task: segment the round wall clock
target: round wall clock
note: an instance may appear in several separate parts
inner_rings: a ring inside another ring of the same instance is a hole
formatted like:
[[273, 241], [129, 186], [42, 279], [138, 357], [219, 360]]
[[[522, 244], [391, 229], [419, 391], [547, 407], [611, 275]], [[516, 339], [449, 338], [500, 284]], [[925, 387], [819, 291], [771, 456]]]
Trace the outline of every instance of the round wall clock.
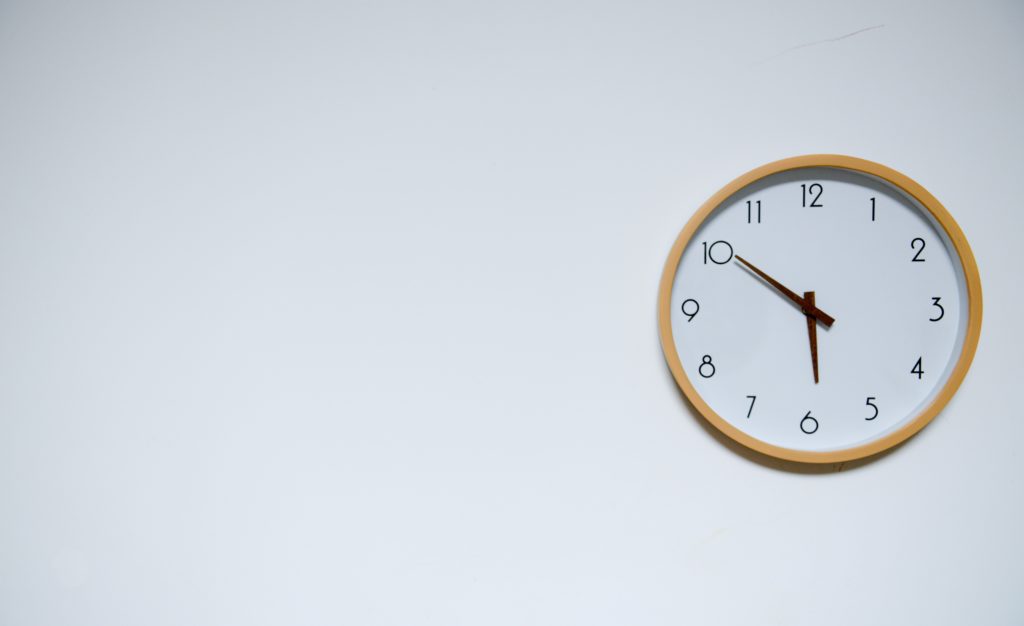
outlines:
[[735, 179], [707, 201], [686, 225], [672, 247], [661, 279], [658, 303], [660, 340], [670, 369], [688, 400], [708, 421], [732, 439], [764, 454], [799, 462], [838, 462], [869, 456], [901, 443], [927, 425], [952, 397], [969, 369], [979, 338], [982, 315], [980, 278], [968, 242], [951, 216], [928, 191], [904, 175], [877, 163], [841, 155], [810, 155], [769, 163]]

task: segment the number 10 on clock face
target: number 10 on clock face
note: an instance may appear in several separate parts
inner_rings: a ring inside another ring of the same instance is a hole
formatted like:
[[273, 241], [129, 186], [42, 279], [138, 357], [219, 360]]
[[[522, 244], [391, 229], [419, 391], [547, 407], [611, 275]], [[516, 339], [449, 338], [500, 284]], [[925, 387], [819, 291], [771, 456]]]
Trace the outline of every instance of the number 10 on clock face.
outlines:
[[659, 321], [663, 347], [674, 376], [693, 405], [718, 428], [741, 443], [774, 456], [803, 461], [835, 461], [868, 455], [900, 442], [924, 426], [950, 397], [968, 368], [980, 328], [981, 300], [977, 269], [963, 235], [942, 206], [916, 183], [885, 167], [859, 159], [825, 155], [791, 159], [759, 168], [727, 186], [701, 209], [678, 238], [667, 262], [659, 296]]

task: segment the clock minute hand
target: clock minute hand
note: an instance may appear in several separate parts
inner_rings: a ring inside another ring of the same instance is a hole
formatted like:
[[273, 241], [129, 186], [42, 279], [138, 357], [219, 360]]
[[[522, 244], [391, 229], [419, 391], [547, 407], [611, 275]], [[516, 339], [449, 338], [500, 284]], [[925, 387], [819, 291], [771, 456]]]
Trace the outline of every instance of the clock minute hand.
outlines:
[[815, 318], [827, 327], [831, 327], [836, 320], [819, 309], [813, 304], [786, 287], [740, 256], [736, 255], [736, 259], [746, 266], [797, 305], [806, 314]]

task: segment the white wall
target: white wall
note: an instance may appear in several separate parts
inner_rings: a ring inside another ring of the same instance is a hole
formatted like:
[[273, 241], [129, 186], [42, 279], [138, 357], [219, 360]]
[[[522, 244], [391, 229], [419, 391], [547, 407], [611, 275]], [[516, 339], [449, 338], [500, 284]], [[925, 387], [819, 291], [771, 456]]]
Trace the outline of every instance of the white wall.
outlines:
[[[0, 17], [0, 625], [500, 624], [1018, 624], [1024, 621], [1020, 386], [1024, 65], [1024, 6], [1019, 2], [440, 2], [57, 2], [3, 0]], [[780, 468], [729, 446], [695, 416], [678, 393], [660, 353], [655, 324], [656, 286], [670, 243], [698, 205], [732, 177], [769, 160], [811, 152], [847, 153], [894, 166], [930, 189], [959, 220], [979, 260], [985, 296], [985, 326], [974, 366], [955, 400], [927, 430], [893, 453], [837, 473]]]

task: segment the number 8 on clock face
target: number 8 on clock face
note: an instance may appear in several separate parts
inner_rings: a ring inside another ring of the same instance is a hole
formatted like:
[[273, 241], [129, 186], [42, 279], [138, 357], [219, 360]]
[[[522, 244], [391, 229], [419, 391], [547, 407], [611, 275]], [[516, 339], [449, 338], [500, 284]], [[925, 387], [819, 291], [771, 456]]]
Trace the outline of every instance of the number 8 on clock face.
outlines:
[[776, 457], [803, 462], [835, 462], [872, 455], [900, 443], [924, 427], [947, 403], [965, 376], [979, 339], [981, 320], [981, 286], [976, 265], [963, 233], [943, 206], [921, 186], [896, 171], [869, 161], [836, 155], [813, 155], [774, 162], [738, 178], [711, 198], [688, 223], [673, 246], [662, 277], [659, 295], [659, 327], [664, 353], [674, 377], [693, 406], [723, 433], [751, 448]]

